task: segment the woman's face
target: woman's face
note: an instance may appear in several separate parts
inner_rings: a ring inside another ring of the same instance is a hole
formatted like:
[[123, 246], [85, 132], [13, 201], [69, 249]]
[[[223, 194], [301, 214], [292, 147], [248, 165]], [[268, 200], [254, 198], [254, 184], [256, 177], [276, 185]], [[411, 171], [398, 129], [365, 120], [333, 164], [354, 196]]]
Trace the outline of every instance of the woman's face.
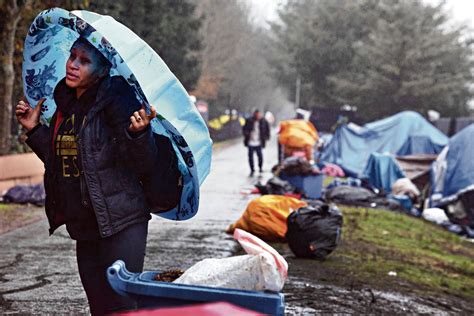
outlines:
[[78, 98], [86, 90], [96, 82], [98, 78], [104, 75], [102, 72], [104, 72], [103, 68], [100, 64], [99, 57], [94, 53], [93, 49], [82, 43], [76, 43], [71, 49], [71, 53], [66, 65], [66, 85], [71, 88], [76, 88]]

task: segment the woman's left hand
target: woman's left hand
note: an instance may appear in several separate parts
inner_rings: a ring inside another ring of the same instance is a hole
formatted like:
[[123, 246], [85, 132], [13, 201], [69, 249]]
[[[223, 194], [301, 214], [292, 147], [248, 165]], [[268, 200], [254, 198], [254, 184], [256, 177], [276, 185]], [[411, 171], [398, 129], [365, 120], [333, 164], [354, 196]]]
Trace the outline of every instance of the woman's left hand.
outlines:
[[139, 111], [135, 111], [131, 117], [130, 118], [131, 123], [128, 128], [129, 131], [135, 133], [142, 131], [149, 125], [151, 120], [157, 116], [155, 108], [151, 105], [151, 112], [149, 116], [146, 112], [145, 107], [146, 106], [142, 106], [142, 107]]

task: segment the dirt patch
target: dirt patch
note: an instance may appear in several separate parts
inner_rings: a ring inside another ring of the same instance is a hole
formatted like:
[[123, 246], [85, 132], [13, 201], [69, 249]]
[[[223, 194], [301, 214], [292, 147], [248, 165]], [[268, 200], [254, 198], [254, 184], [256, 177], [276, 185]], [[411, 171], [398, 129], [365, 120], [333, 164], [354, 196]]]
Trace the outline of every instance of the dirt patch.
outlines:
[[3, 234], [13, 230], [46, 218], [44, 208], [31, 205], [0, 204], [0, 234]]
[[286, 311], [288, 315], [314, 314], [327, 313], [336, 314], [340, 313], [357, 314], [399, 314], [414, 313], [431, 314], [460, 313], [472, 314], [473, 310], [468, 307], [462, 305], [466, 302], [453, 298], [447, 299], [443, 297], [423, 296], [416, 296], [391, 292], [382, 291], [366, 287], [355, 289], [340, 287], [328, 284], [315, 284], [313, 280], [309, 283], [307, 279], [295, 279], [290, 279], [284, 290], [287, 306]]
[[447, 290], [443, 292], [434, 291], [422, 285], [410, 282], [398, 277], [382, 276], [374, 277], [373, 271], [362, 271], [358, 270], [356, 259], [342, 258], [345, 267], [341, 267], [342, 263], [336, 265], [332, 260], [322, 261], [295, 258], [289, 251], [283, 251], [286, 245], [282, 245], [279, 250], [286, 258], [289, 264], [289, 273], [290, 277], [283, 290], [287, 306], [287, 315], [326, 313], [369, 313], [384, 314], [413, 313], [436, 314], [453, 313], [474, 314], [474, 305], [469, 298], [457, 296]]
[[155, 275], [154, 279], [155, 281], [168, 282], [172, 282], [179, 278], [184, 272], [183, 270], [177, 269], [171, 269], [173, 270], [168, 270], [164, 272]]

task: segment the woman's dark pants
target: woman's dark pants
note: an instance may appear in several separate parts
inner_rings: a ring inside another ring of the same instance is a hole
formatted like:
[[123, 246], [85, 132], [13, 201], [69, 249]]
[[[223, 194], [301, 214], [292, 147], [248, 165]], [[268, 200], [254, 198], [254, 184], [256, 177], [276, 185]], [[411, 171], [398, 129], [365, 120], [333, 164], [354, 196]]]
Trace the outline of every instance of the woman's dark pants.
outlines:
[[128, 270], [132, 272], [142, 272], [143, 268], [146, 245], [148, 222], [142, 222], [131, 226], [109, 237], [95, 241], [77, 241], [76, 248], [77, 259], [80, 277], [87, 296], [92, 315], [102, 315], [116, 311], [123, 310], [137, 309], [137, 302], [133, 299], [127, 297], [121, 296], [114, 291], [109, 284], [106, 277], [106, 271], [109, 266], [117, 260], [120, 259], [124, 261]]

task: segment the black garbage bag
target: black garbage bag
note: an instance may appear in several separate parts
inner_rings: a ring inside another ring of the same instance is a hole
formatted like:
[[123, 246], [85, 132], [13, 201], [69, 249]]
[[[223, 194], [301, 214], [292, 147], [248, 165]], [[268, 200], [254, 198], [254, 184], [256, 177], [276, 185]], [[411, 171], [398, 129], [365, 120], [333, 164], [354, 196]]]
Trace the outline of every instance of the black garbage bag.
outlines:
[[287, 221], [288, 229], [286, 235], [290, 248], [297, 257], [306, 257], [318, 259], [323, 259], [331, 253], [338, 245], [341, 237], [343, 220], [342, 214], [337, 207], [321, 203], [320, 205], [314, 204], [299, 209], [289, 215]]
[[287, 193], [294, 194], [298, 194], [302, 192], [287, 181], [281, 179], [281, 178], [275, 176], [270, 179], [269, 179], [265, 185], [259, 184], [256, 185], [262, 195], [270, 194], [279, 195], [284, 195]]
[[40, 206], [45, 206], [45, 191], [43, 183], [35, 185], [17, 185], [11, 188], [7, 191], [3, 197], [3, 203], [13, 203], [24, 204], [29, 203], [34, 204]]

